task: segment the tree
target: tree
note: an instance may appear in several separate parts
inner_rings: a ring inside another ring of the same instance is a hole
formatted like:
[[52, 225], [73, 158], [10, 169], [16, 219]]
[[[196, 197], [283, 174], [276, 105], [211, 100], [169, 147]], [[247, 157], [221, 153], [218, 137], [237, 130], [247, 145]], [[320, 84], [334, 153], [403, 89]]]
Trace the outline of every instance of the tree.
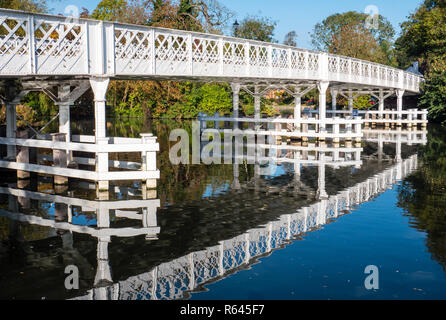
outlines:
[[374, 62], [384, 62], [386, 58], [383, 52], [373, 36], [361, 23], [355, 22], [350, 23], [350, 24], [343, 26], [339, 33], [334, 35], [329, 47], [329, 52], [336, 54], [342, 55]]
[[339, 38], [341, 33], [350, 33], [357, 32], [364, 33], [364, 37], [367, 38], [367, 43], [372, 44], [371, 38], [374, 39], [379, 48], [379, 51], [374, 43], [373, 45], [374, 49], [371, 51], [375, 52], [380, 59], [373, 59], [375, 61], [391, 65], [395, 65], [393, 50], [393, 39], [395, 32], [390, 22], [384, 17], [379, 14], [378, 21], [378, 29], [368, 28], [366, 25], [367, 14], [351, 11], [348, 12], [335, 14], [328, 17], [320, 23], [316, 24], [311, 35], [313, 47], [317, 50], [324, 51], [330, 51], [330, 48], [333, 48], [333, 40]]
[[180, 29], [192, 31], [203, 31], [202, 25], [198, 19], [199, 15], [199, 11], [198, 11], [196, 6], [194, 6], [193, 0], [180, 0], [179, 7], [177, 12], [178, 28]]
[[91, 14], [91, 18], [101, 20], [108, 21], [112, 21], [124, 23], [143, 24], [147, 24], [149, 17], [142, 2], [138, 0], [102, 0]]
[[41, 13], [45, 13], [48, 12], [48, 8], [46, 0], [0, 0], [0, 7], [3, 8], [19, 10], [31, 12]]
[[212, 33], [222, 33], [222, 29], [233, 16], [233, 12], [228, 9], [215, 0], [180, 0], [176, 5], [170, 0], [144, 0], [145, 7], [151, 12], [150, 17], [150, 24], [154, 26], [175, 28], [179, 29], [196, 31], [197, 30]]
[[274, 38], [274, 33], [276, 22], [270, 20], [269, 18], [263, 17], [248, 16], [241, 22], [239, 27], [233, 30], [233, 36], [241, 38], [254, 40], [268, 42], [277, 42]]
[[297, 40], [296, 42], [297, 34], [295, 30], [288, 32], [285, 36], [283, 44], [286, 45], [296, 47], [297, 45]]
[[420, 106], [428, 108], [430, 119], [436, 121], [445, 123], [446, 119], [446, 4], [444, 0], [426, 0], [408, 20], [401, 25], [402, 29], [402, 33], [396, 42], [396, 47], [398, 54], [398, 60], [400, 67], [405, 68], [415, 60], [419, 62], [420, 68], [426, 79], [425, 85], [423, 86], [420, 101]]

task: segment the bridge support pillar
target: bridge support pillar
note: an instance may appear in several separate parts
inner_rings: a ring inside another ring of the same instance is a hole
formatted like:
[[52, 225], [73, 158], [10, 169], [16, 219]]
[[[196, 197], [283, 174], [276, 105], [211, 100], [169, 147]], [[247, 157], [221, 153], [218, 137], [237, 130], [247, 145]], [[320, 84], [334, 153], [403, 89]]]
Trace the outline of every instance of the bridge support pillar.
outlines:
[[384, 113], [385, 100], [384, 93], [382, 89], [380, 89], [379, 94], [379, 118], [382, 119], [383, 119]]
[[[9, 138], [15, 138], [15, 133], [17, 129], [17, 121], [16, 108], [16, 104], [11, 102], [7, 102], [5, 103], [6, 107], [6, 137]], [[16, 154], [16, 146], [11, 145], [7, 145], [7, 157], [13, 159], [11, 158], [15, 158]]]
[[301, 130], [301, 126], [300, 122], [301, 118], [301, 103], [302, 95], [300, 94], [295, 94], [294, 97], [294, 116], [295, 124], [294, 128], [296, 132], [300, 132]]
[[319, 132], [325, 132], [326, 108], [326, 92], [328, 88], [329, 85], [329, 81], [320, 81], [317, 86], [319, 91], [319, 121], [320, 123], [319, 128]]
[[[336, 111], [337, 104], [337, 100], [338, 90], [336, 89], [331, 89], [332, 105], [332, 111]], [[337, 116], [334, 113], [333, 117]]]
[[239, 116], [239, 100], [240, 88], [240, 84], [238, 83], [232, 83], [231, 86], [233, 94], [233, 116], [234, 118], [238, 118]]
[[[396, 90], [397, 100], [397, 104], [398, 118], [396, 118], [400, 121], [402, 120], [403, 102], [403, 98], [405, 91], [406, 90], [398, 89]], [[398, 125], [401, 125], [401, 123], [398, 123]]]
[[351, 91], [349, 91], [348, 96], [348, 104], [350, 115], [354, 114], [353, 113], [354, 103], [354, 99], [353, 95]]
[[255, 86], [254, 99], [255, 119], [260, 119], [261, 117], [261, 99], [260, 88], [259, 86]]
[[[106, 137], [106, 94], [110, 79], [108, 78], [90, 78], [90, 84], [94, 93], [95, 113], [95, 132], [96, 144], [108, 144], [108, 140]], [[96, 172], [100, 172], [102, 173], [108, 171], [108, 153], [96, 153]], [[108, 190], [109, 185], [109, 181], [99, 181], [97, 186], [99, 191], [104, 190]]]
[[[21, 99], [25, 96], [28, 91], [22, 91], [17, 94], [17, 88], [14, 82], [8, 81], [4, 82], [5, 90], [5, 95], [2, 103], [5, 104], [6, 110], [6, 138], [16, 138], [17, 123], [17, 119], [16, 106], [20, 103]], [[17, 149], [15, 145], [7, 145], [7, 158], [12, 160], [16, 158]]]

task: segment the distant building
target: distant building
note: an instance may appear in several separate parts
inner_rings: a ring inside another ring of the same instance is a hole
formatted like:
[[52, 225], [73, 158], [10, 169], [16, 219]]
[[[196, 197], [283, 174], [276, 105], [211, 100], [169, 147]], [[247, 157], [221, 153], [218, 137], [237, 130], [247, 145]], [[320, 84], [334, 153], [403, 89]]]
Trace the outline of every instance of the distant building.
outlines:
[[285, 90], [272, 90], [274, 91], [269, 91], [266, 95], [265, 93], [265, 98], [269, 100], [277, 100], [281, 98], [281, 97], [285, 92]]

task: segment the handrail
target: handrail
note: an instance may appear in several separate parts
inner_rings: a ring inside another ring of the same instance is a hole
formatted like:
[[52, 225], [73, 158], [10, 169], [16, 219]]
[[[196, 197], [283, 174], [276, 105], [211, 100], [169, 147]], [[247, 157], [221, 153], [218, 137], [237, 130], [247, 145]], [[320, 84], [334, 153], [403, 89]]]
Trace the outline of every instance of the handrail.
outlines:
[[[94, 76], [121, 78], [131, 76], [142, 78], [167, 77], [229, 79], [255, 79], [260, 77], [275, 80], [309, 80], [332, 81], [397, 88], [419, 93], [419, 87], [422, 77], [413, 73], [368, 61], [277, 44], [204, 33], [102, 21], [97, 20], [41, 14], [5, 9], [0, 9], [0, 24], [9, 32], [0, 39], [0, 76], [55, 75]], [[6, 28], [8, 20], [16, 20], [15, 28]], [[348, 70], [341, 66], [341, 60], [349, 64]], [[9, 43], [20, 38], [15, 44]]]

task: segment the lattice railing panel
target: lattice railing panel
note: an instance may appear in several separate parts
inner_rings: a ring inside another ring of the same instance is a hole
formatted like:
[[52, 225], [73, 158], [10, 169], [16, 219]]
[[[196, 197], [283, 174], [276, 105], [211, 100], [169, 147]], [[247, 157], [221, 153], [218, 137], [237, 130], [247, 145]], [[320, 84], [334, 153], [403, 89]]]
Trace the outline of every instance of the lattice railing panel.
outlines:
[[16, 73], [21, 74], [29, 72], [29, 41], [27, 29], [28, 29], [28, 21], [25, 19], [14, 19], [0, 18], [0, 68], [4, 74], [12, 74]]
[[85, 58], [84, 40], [85, 26], [78, 23], [61, 21], [57, 21], [51, 22], [45, 19], [35, 19], [34, 27], [35, 47], [36, 65], [37, 73], [46, 74], [78, 74], [84, 71], [84, 62], [82, 58]]
[[307, 64], [306, 53], [301, 51], [292, 51], [291, 60], [291, 65], [293, 70], [300, 72], [307, 70]]
[[144, 73], [153, 72], [152, 68], [153, 58], [153, 37], [152, 33], [148, 30], [143, 31], [139, 30], [128, 30], [124, 28], [115, 28], [115, 55], [117, 70], [118, 73], [129, 74], [136, 72], [140, 72]]
[[273, 68], [283, 69], [287, 69], [288, 67], [288, 51], [285, 49], [273, 49], [272, 52], [272, 64]]

